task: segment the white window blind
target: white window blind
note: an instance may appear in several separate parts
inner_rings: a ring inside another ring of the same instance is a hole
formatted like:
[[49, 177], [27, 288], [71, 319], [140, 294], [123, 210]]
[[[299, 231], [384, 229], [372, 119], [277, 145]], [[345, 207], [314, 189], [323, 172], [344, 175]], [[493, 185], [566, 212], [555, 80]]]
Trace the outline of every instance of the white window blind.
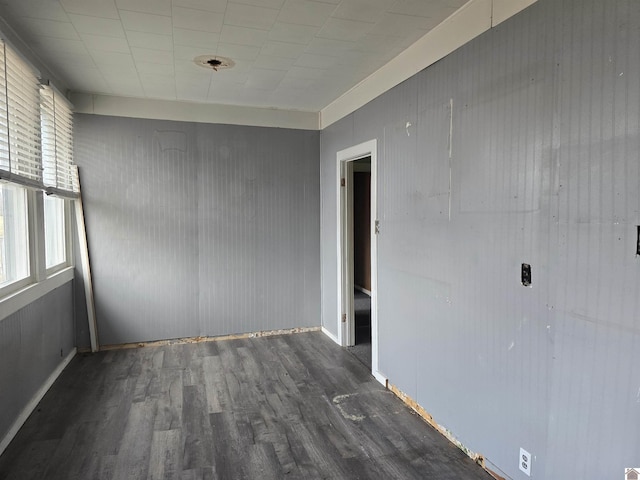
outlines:
[[4, 178], [13, 182], [31, 186], [43, 187], [43, 173], [41, 161], [41, 152], [39, 82], [36, 71], [31, 67], [10, 47], [3, 43], [0, 48], [1, 54], [0, 109], [0, 178]]
[[44, 171], [44, 184], [48, 192], [64, 196], [73, 196], [78, 190], [77, 173], [73, 161], [73, 120], [71, 106], [63, 96], [49, 86], [43, 86], [40, 93], [41, 101], [42, 160]]

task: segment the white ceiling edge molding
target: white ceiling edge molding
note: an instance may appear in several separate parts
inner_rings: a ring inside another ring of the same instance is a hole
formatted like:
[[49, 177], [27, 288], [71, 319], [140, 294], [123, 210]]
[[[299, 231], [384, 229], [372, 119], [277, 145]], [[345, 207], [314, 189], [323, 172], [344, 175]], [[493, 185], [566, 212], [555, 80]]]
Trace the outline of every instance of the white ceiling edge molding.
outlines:
[[446, 56], [486, 31], [504, 21], [537, 1], [538, 0], [471, 0], [440, 24], [430, 31], [423, 37], [385, 65], [320, 111], [320, 128], [323, 129], [343, 118], [397, 85]]
[[81, 113], [110, 116], [220, 124], [284, 128], [307, 130], [319, 130], [319, 113], [279, 109], [215, 104], [207, 104], [179, 101], [146, 99], [82, 93], [71, 93], [71, 99], [75, 113]]

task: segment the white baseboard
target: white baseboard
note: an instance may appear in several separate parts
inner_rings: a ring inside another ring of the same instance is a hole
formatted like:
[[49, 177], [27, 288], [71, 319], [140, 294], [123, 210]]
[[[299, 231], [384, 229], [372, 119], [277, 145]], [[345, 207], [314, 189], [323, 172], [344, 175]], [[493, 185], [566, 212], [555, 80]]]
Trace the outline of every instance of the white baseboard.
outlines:
[[337, 344], [340, 345], [340, 343], [337, 337], [327, 329], [323, 326], [321, 329], [323, 333], [327, 336]]
[[373, 371], [372, 374], [376, 380], [380, 383], [386, 388], [387, 386], [388, 381], [387, 377], [383, 375], [379, 372], [377, 371]]
[[77, 352], [76, 348], [73, 348], [64, 360], [59, 364], [32, 398], [29, 403], [25, 406], [18, 416], [5, 436], [0, 442], [0, 456], [8, 446], [30, 415], [35, 409], [44, 396], [65, 368], [75, 356]]

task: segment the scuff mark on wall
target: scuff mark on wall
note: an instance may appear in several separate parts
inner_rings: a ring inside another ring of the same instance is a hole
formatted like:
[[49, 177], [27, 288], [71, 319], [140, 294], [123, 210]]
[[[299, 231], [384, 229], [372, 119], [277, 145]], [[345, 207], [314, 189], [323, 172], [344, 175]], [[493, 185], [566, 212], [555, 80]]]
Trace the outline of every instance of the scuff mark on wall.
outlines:
[[187, 136], [185, 132], [181, 131], [168, 130], [166, 131], [156, 130], [154, 133], [154, 137], [158, 142], [158, 144], [162, 152], [173, 151], [177, 151], [183, 153], [187, 153]]

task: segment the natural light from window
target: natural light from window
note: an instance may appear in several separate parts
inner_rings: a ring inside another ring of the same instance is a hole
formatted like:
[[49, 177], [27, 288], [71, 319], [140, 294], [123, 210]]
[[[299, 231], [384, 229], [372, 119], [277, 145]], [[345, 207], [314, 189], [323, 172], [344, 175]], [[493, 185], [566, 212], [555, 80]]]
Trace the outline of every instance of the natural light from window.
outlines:
[[48, 269], [66, 263], [65, 218], [65, 200], [60, 198], [46, 195], [44, 197], [44, 216], [45, 238], [45, 248], [46, 268]]
[[0, 288], [28, 277], [30, 273], [29, 266], [29, 252], [27, 210], [26, 190], [19, 186], [8, 184], [0, 184]]

